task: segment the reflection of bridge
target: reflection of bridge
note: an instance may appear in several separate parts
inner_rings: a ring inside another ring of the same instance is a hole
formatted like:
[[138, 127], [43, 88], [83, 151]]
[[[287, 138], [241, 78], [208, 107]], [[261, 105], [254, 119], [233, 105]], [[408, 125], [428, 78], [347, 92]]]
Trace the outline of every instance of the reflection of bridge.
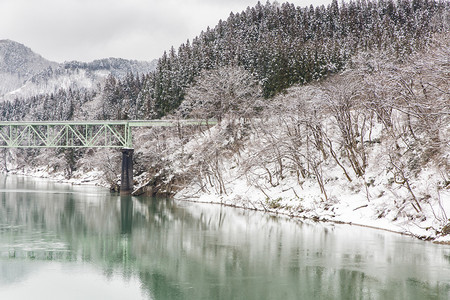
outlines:
[[44, 121], [40, 122], [36, 121], [22, 121], [0, 122], [0, 148], [121, 148], [123, 153], [122, 160], [121, 189], [121, 194], [126, 194], [131, 193], [133, 186], [133, 172], [132, 159], [133, 155], [132, 132], [132, 127], [165, 127], [214, 124], [214, 122], [210, 122], [198, 120], [146, 120], [144, 121]]

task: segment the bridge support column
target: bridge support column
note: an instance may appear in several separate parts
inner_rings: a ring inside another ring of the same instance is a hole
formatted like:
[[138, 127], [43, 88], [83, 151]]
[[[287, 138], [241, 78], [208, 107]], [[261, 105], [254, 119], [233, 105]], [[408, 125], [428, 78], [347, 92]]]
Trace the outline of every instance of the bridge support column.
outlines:
[[122, 166], [121, 179], [120, 194], [123, 195], [128, 195], [132, 193], [133, 189], [133, 155], [134, 149], [126, 148], [125, 148], [121, 150], [122, 154]]

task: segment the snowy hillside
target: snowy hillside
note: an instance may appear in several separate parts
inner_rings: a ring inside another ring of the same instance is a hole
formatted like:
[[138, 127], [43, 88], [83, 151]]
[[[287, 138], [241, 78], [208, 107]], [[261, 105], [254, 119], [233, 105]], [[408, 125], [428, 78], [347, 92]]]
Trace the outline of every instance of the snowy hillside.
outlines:
[[57, 63], [49, 61], [34, 52], [29, 48], [19, 43], [9, 40], [0, 40], [0, 98], [5, 94], [20, 88], [23, 84], [36, 75], [50, 67], [56, 67]]
[[155, 69], [156, 62], [143, 62], [114, 58], [98, 60], [89, 63], [73, 61], [60, 64], [46, 60], [22, 44], [8, 40], [2, 40], [0, 43], [0, 101], [13, 100], [16, 98], [26, 98], [38, 95], [53, 93], [60, 89], [89, 89], [93, 88], [110, 74], [120, 78], [124, 77], [127, 73], [142, 74], [148, 73]]

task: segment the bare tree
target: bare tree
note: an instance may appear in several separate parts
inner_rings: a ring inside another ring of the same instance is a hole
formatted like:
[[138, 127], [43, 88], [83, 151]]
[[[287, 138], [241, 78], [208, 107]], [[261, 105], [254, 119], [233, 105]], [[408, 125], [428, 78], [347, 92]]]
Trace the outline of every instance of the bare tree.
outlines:
[[204, 70], [200, 75], [193, 86], [187, 90], [185, 100], [179, 108], [179, 112], [183, 115], [188, 115], [200, 118], [217, 118], [220, 123], [225, 115], [229, 115], [231, 119], [240, 118], [246, 118], [252, 115], [258, 104], [261, 97], [261, 89], [259, 84], [250, 73], [241, 67], [231, 66], [210, 70]]

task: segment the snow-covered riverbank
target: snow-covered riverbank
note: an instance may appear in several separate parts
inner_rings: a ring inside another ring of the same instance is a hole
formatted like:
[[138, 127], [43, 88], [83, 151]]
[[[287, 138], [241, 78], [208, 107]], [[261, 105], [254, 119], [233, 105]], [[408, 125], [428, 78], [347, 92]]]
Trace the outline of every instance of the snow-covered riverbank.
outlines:
[[449, 227], [447, 214], [450, 210], [450, 193], [446, 191], [441, 192], [437, 199], [428, 199], [422, 206], [422, 213], [417, 213], [412, 206], [408, 204], [400, 187], [386, 188], [381, 185], [370, 188], [368, 193], [372, 195], [378, 193], [378, 197], [371, 197], [369, 201], [366, 196], [366, 191], [357, 191], [362, 188], [362, 184], [342, 185], [336, 182], [326, 188], [335, 195], [331, 201], [325, 201], [318, 187], [313, 182], [305, 183], [299, 188], [294, 178], [286, 180], [278, 186], [263, 192], [253, 186], [249, 186], [245, 180], [234, 180], [226, 185], [229, 193], [220, 195], [215, 193], [200, 193], [193, 187], [186, 188], [175, 195], [175, 199], [189, 201], [220, 204], [247, 209], [254, 209], [278, 214], [282, 214], [297, 218], [305, 218], [320, 221], [329, 221], [364, 226], [391, 231], [437, 242], [450, 243]]
[[[250, 170], [244, 166], [257, 151], [258, 144], [255, 139], [249, 139], [243, 150], [221, 160], [220, 166], [222, 191], [219, 190], [217, 180], [204, 177], [193, 181], [175, 194], [174, 199], [181, 201], [190, 201], [220, 204], [246, 209], [252, 209], [299, 218], [304, 218], [320, 221], [342, 222], [392, 231], [438, 242], [449, 243], [450, 190], [437, 188], [441, 179], [438, 169], [424, 169], [410, 184], [416, 196], [420, 197], [421, 211], [417, 212], [411, 202], [409, 191], [402, 185], [394, 182], [391, 174], [383, 168], [381, 145], [373, 145], [368, 155], [369, 165], [364, 178], [355, 178], [350, 182], [344, 177], [340, 168], [330, 161], [321, 167], [326, 180], [325, 189], [327, 199], [314, 177], [298, 178], [294, 172], [286, 172], [283, 178], [271, 183], [264, 169], [255, 167]], [[104, 173], [96, 169], [92, 170], [74, 171], [70, 178], [62, 172], [56, 172], [45, 167], [36, 168], [24, 167], [19, 169], [12, 169], [12, 174], [44, 178], [57, 181], [79, 185], [83, 184], [110, 187]], [[209, 139], [215, 139], [221, 130], [216, 128], [200, 138], [192, 140], [183, 151], [200, 154], [198, 147], [207, 144]], [[146, 185], [150, 175], [146, 172], [136, 177], [135, 188]], [[187, 171], [175, 168], [183, 163], [179, 161], [168, 161], [174, 174]], [[179, 153], [173, 153], [170, 159], [175, 160]]]
[[[283, 176], [276, 179], [270, 177], [270, 173], [276, 174], [276, 167], [268, 162], [264, 167], [252, 165], [250, 169], [246, 165], [256, 156], [261, 154], [257, 138], [248, 140], [242, 151], [221, 160], [220, 169], [220, 184], [217, 175], [197, 181], [178, 192], [173, 198], [181, 200], [216, 203], [248, 209], [253, 209], [295, 217], [354, 224], [392, 231], [438, 242], [450, 242], [450, 192], [448, 188], [441, 188], [442, 180], [441, 171], [431, 165], [422, 169], [415, 178], [409, 181], [409, 189], [395, 180], [394, 173], [390, 171], [380, 144], [374, 143], [367, 151], [368, 166], [364, 175], [360, 178], [354, 177], [349, 181], [334, 160], [326, 160], [321, 167], [325, 183], [323, 192], [314, 176], [299, 177], [295, 172], [287, 170]], [[419, 203], [419, 208], [411, 197], [411, 190]], [[376, 133], [372, 132], [372, 138], [377, 139]]]
[[[286, 178], [276, 186], [263, 190], [248, 183], [246, 179], [238, 174], [236, 166], [229, 165], [227, 175], [224, 179], [227, 193], [220, 194], [210, 191], [199, 191], [197, 184], [186, 187], [177, 193], [173, 198], [179, 201], [190, 201], [225, 205], [245, 209], [251, 209], [263, 211], [268, 213], [281, 214], [296, 218], [305, 218], [317, 221], [329, 221], [370, 227], [414, 236], [423, 239], [427, 239], [442, 243], [450, 243], [450, 235], [446, 235], [441, 231], [446, 224], [450, 210], [450, 194], [448, 190], [442, 191], [433, 198], [428, 198], [422, 207], [422, 211], [419, 215], [414, 209], [412, 205], [408, 205], [406, 191], [399, 186], [387, 187], [381, 183], [388, 181], [387, 176], [378, 176], [376, 181], [366, 190], [363, 182], [357, 183], [343, 182], [337, 179], [333, 182], [329, 182], [326, 187], [332, 197], [326, 202], [319, 188], [312, 180], [307, 180], [300, 186], [294, 177]], [[56, 181], [78, 185], [93, 185], [105, 187], [109, 187], [103, 173], [97, 170], [86, 172], [75, 172], [72, 177], [68, 178], [61, 173], [48, 172], [43, 168], [34, 170], [30, 169], [14, 170], [13, 174], [44, 178]], [[422, 181], [415, 182], [413, 187], [426, 189], [436, 178], [435, 173], [430, 170], [421, 175]]]
[[71, 177], [67, 177], [63, 172], [58, 172], [50, 171], [44, 167], [35, 168], [27, 167], [29, 168], [13, 169], [8, 172], [10, 174], [40, 178], [43, 178], [58, 182], [65, 183], [69, 183], [75, 185], [91, 185], [105, 187], [109, 187], [104, 175], [103, 172], [97, 170], [93, 170], [85, 172], [77, 171], [73, 173]]

